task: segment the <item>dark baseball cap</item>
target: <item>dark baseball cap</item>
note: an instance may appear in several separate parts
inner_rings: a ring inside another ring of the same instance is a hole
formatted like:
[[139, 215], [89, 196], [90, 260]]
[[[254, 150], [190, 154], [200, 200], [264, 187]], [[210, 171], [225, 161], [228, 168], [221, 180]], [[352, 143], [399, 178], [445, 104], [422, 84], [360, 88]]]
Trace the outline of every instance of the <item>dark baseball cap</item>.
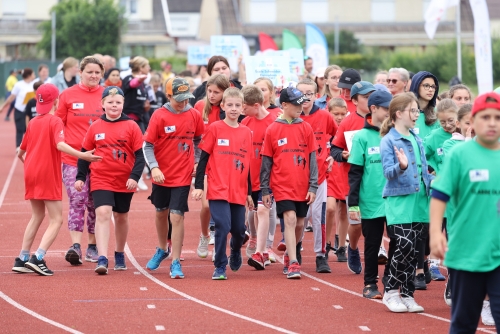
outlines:
[[165, 86], [166, 88], [166, 92], [168, 95], [172, 95], [175, 101], [180, 102], [184, 101], [188, 99], [194, 98], [194, 95], [190, 93], [190, 86], [188, 82], [183, 78], [179, 77], [174, 77], [176, 78], [171, 79], [167, 82]]
[[352, 85], [357, 82], [361, 81], [361, 77], [358, 71], [355, 70], [351, 68], [349, 68], [344, 71], [343, 72], [339, 80], [338, 87], [340, 88], [344, 88], [351, 89]]
[[382, 90], [376, 90], [369, 96], [368, 101], [368, 107], [372, 106], [373, 105], [388, 108], [392, 99], [392, 94], [386, 91]]
[[311, 101], [304, 96], [298, 89], [292, 86], [290, 86], [285, 89], [282, 90], [280, 96], [279, 100], [280, 104], [284, 102], [288, 102], [294, 105], [300, 105], [306, 102]]
[[376, 90], [372, 83], [365, 81], [359, 81], [355, 83], [354, 83], [352, 87], [351, 88], [350, 95], [351, 99], [352, 99], [354, 95], [358, 94], [363, 95], [367, 94]]
[[103, 99], [110, 95], [120, 95], [124, 97], [124, 94], [120, 87], [114, 86], [109, 86], [105, 88], [102, 94], [102, 99]]

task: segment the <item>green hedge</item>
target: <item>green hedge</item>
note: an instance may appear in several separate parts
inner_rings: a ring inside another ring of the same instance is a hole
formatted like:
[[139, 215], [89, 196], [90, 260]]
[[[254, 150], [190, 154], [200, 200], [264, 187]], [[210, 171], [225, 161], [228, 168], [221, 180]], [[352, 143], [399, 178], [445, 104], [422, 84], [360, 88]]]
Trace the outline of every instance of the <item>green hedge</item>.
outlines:
[[150, 68], [151, 66], [152, 70], [161, 71], [161, 69], [160, 65], [161, 61], [168, 61], [171, 65], [172, 63], [172, 71], [176, 73], [178, 73], [186, 69], [187, 57], [183, 55], [176, 55], [171, 57], [163, 58], [149, 58]]

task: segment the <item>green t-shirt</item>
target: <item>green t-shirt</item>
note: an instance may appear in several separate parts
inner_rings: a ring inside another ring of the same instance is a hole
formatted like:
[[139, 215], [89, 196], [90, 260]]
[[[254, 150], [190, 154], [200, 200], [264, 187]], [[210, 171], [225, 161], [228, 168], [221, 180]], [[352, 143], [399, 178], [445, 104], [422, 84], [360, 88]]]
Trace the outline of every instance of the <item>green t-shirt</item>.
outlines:
[[451, 138], [446, 140], [445, 141], [442, 146], [443, 151], [443, 155], [444, 157], [450, 153], [452, 148], [453, 148], [458, 144], [466, 142], [462, 140], [454, 139]]
[[431, 131], [431, 132], [425, 139], [424, 145], [426, 158], [429, 165], [435, 170], [437, 175], [442, 166], [444, 154], [443, 145], [446, 140], [450, 139], [452, 135], [444, 130], [441, 126], [440, 128]]
[[383, 189], [386, 181], [384, 177], [379, 147], [381, 140], [380, 133], [372, 129], [363, 129], [356, 133], [353, 139], [348, 163], [358, 165], [364, 167], [360, 188], [359, 201], [360, 212], [363, 219], [369, 219], [385, 217], [385, 207], [384, 200], [382, 196]]
[[447, 222], [448, 236], [448, 250], [445, 257], [445, 265], [453, 269], [474, 272], [486, 272], [494, 270], [500, 266], [500, 171], [498, 167], [500, 159], [500, 150], [491, 150], [483, 147], [475, 141], [469, 141], [455, 147], [446, 158], [441, 172], [432, 184], [433, 188], [449, 196], [454, 209]]
[[420, 115], [416, 122], [415, 128], [413, 129], [414, 133], [418, 135], [419, 137], [423, 139], [428, 135], [429, 135], [432, 130], [436, 129], [441, 127], [438, 121], [429, 126], [425, 124], [425, 116], [423, 112], [421, 111]]

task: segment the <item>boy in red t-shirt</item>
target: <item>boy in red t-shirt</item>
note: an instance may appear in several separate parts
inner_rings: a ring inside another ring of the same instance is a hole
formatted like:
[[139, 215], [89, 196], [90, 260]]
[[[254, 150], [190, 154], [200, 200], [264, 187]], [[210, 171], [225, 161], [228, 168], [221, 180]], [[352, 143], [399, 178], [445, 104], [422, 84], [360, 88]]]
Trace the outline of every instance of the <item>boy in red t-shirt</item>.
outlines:
[[91, 194], [94, 201], [96, 212], [96, 224], [95, 233], [99, 256], [95, 272], [101, 275], [108, 274], [108, 258], [107, 258], [111, 218], [114, 214], [115, 222], [115, 265], [114, 270], [126, 270], [124, 251], [129, 227], [128, 214], [132, 197], [137, 187], [137, 183], [141, 176], [145, 163], [142, 148], [142, 133], [137, 123], [123, 113], [124, 99], [123, 91], [118, 87], [109, 85], [102, 93], [102, 107], [105, 113], [89, 127], [82, 144], [82, 151], [94, 150], [104, 158], [102, 162], [89, 164], [82, 160], [78, 160], [78, 172], [75, 184], [75, 190], [81, 191], [90, 168], [90, 174]]
[[[249, 128], [252, 132], [253, 137], [252, 142], [252, 148], [250, 164], [252, 187], [252, 197], [255, 210], [253, 217], [257, 233], [255, 253], [249, 254], [248, 264], [258, 270], [264, 270], [266, 262], [270, 263], [268, 250], [266, 252], [266, 245], [269, 232], [270, 214], [271, 210], [265, 206], [262, 201], [262, 193], [260, 189], [260, 178], [259, 174], [262, 161], [261, 153], [265, 135], [268, 126], [274, 122], [276, 118], [275, 114], [269, 112], [263, 105], [264, 101], [264, 97], [260, 88], [255, 85], [247, 85], [241, 90], [244, 97], [244, 103], [243, 107], [244, 111], [247, 116], [241, 123]], [[252, 224], [249, 217], [249, 225]]]
[[[18, 157], [24, 163], [25, 199], [30, 201], [32, 209], [32, 217], [26, 228], [19, 257], [15, 259], [13, 271], [22, 273], [35, 272], [43, 276], [52, 276], [53, 272], [47, 267], [44, 257], [48, 249], [54, 241], [62, 224], [62, 188], [61, 151], [76, 157], [90, 161], [100, 161], [101, 158], [92, 154], [95, 151], [79, 152], [64, 142], [64, 126], [61, 119], [53, 115], [57, 108], [59, 91], [55, 85], [49, 84], [43, 84], [38, 88], [36, 96], [36, 110], [39, 115], [29, 122], [26, 133], [20, 146]], [[30, 258], [30, 249], [45, 215], [45, 207], [49, 215], [49, 225], [43, 236], [38, 249]]]
[[[243, 109], [243, 96], [240, 90], [236, 88], [229, 88], [224, 93], [221, 106], [225, 111], [226, 116], [224, 120], [214, 122], [208, 128], [202, 139], [199, 147], [202, 151], [196, 172], [195, 187], [191, 196], [196, 200], [201, 200], [203, 195], [204, 179], [207, 163], [211, 166], [207, 173], [207, 198], [209, 202], [210, 211], [215, 224], [215, 242], [214, 247], [215, 255], [214, 262], [215, 268], [212, 278], [214, 280], [227, 280], [226, 269], [228, 262], [232, 271], [238, 271], [242, 264], [241, 248], [243, 244], [245, 233], [245, 205], [248, 205], [250, 211], [254, 208], [251, 195], [250, 158], [252, 151], [252, 134], [249, 128], [238, 123], [238, 119]], [[230, 246], [231, 250], [229, 261], [226, 255], [227, 236], [231, 232]]]
[[309, 205], [313, 203], [316, 195], [318, 174], [316, 154], [317, 146], [311, 126], [300, 118], [302, 110], [302, 104], [309, 100], [298, 90], [291, 86], [281, 91], [280, 100], [283, 111], [283, 115], [270, 125], [266, 131], [262, 153], [262, 162], [260, 176], [263, 203], [267, 208], [271, 207], [270, 187], [276, 200], [278, 217], [283, 218], [285, 226], [284, 234], [287, 252], [284, 256], [284, 268], [283, 272], [289, 278], [300, 278], [300, 264], [297, 259], [296, 247], [302, 236], [304, 225], [304, 218], [306, 217]]
[[[156, 252], [146, 266], [150, 270], [157, 270], [161, 262], [169, 256], [167, 241], [169, 232], [169, 215], [172, 225], [171, 237], [172, 247], [172, 263], [170, 267], [170, 278], [184, 278], [180, 261], [184, 232], [184, 213], [189, 211], [188, 200], [194, 165], [199, 159], [199, 153], [195, 158], [195, 153], [204, 130], [204, 124], [200, 113], [189, 105], [189, 99], [194, 97], [189, 90], [189, 83], [182, 78], [175, 77], [166, 84], [166, 92], [169, 102], [154, 112], [144, 136], [144, 156], [151, 170], [153, 184], [150, 199], [156, 210], [155, 218], [158, 240], [158, 245]], [[207, 246], [206, 253], [198, 255], [205, 258], [208, 254], [208, 239], [201, 235]]]

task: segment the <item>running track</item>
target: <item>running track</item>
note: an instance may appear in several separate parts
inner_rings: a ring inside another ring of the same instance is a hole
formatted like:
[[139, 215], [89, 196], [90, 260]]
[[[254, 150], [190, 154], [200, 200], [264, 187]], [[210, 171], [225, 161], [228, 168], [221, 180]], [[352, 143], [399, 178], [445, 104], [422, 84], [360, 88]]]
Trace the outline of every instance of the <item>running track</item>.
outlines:
[[[56, 274], [52, 277], [42, 277], [35, 274], [18, 274], [11, 272], [14, 258], [19, 254], [24, 229], [30, 217], [30, 205], [24, 198], [23, 169], [21, 162], [14, 158], [14, 123], [1, 121], [0, 126], [0, 318], [0, 333], [28, 332], [45, 333], [133, 333], [178, 332], [191, 333], [242, 332], [265, 333], [275, 332], [294, 333], [358, 333], [370, 331], [374, 333], [448, 333], [450, 310], [443, 302], [444, 282], [432, 282], [426, 291], [415, 292], [416, 299], [427, 311], [423, 314], [392, 314], [383, 304], [362, 298], [363, 278], [350, 272], [345, 263], [337, 263], [334, 255], [329, 259], [333, 274], [315, 274], [315, 259], [312, 250], [312, 233], [306, 233], [303, 256], [303, 277], [299, 280], [287, 280], [281, 272], [282, 264], [273, 264], [264, 271], [256, 271], [245, 264], [236, 274], [228, 270], [228, 281], [212, 281], [213, 264], [210, 259], [199, 259], [196, 254], [199, 232], [199, 215], [200, 203], [190, 201], [190, 212], [186, 214], [183, 270], [186, 276], [185, 280], [172, 280], [169, 276], [169, 259], [158, 271], [150, 273], [143, 268], [155, 249], [156, 241], [153, 206], [147, 201], [148, 192], [137, 193], [133, 200], [130, 215], [131, 226], [128, 239], [127, 258], [128, 271], [122, 272], [110, 271], [108, 276], [98, 276], [93, 271], [95, 264], [85, 263], [78, 267], [72, 267], [64, 259], [64, 255], [71, 242], [66, 225], [67, 201], [64, 197], [65, 222], [56, 241], [46, 256], [47, 264]], [[480, 325], [480, 332], [495, 333], [495, 328]], [[38, 246], [42, 232], [33, 245]], [[86, 236], [81, 247], [86, 249]], [[110, 250], [115, 244], [111, 238]], [[278, 226], [276, 242], [280, 234]]]

